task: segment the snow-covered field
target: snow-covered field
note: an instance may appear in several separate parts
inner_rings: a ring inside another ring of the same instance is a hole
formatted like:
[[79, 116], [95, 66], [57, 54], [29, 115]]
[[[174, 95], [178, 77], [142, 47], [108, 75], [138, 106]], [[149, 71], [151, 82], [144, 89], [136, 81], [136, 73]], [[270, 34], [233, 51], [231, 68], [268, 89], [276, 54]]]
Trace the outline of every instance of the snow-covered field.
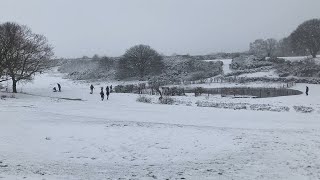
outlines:
[[[191, 106], [177, 105], [146, 104], [136, 102], [137, 95], [129, 94], [111, 94], [110, 100], [101, 102], [98, 92], [100, 88], [109, 84], [97, 84], [94, 95], [89, 95], [89, 84], [74, 82], [70, 80], [62, 79], [59, 73], [53, 72], [37, 76], [33, 84], [28, 84], [18, 87], [26, 94], [16, 94], [14, 98], [0, 99], [0, 179], [130, 179], [298, 179], [320, 179], [320, 173], [320, 85], [310, 85], [310, 96], [303, 95], [262, 99], [237, 99], [217, 97], [181, 97], [181, 100], [192, 101]], [[288, 106], [291, 110], [287, 112], [279, 112], [223, 109], [208, 107], [196, 107], [195, 102], [199, 100], [203, 101], [233, 103], [266, 104]], [[311, 107], [315, 110], [311, 113], [302, 113], [294, 111], [292, 107], [297, 105]], [[52, 88], [58, 81], [62, 86], [62, 93], [53, 93]], [[299, 84], [293, 88], [304, 91], [305, 84]], [[64, 99], [60, 98], [82, 99], [81, 101]], [[12, 94], [0, 93], [9, 97]]]
[[276, 70], [269, 70], [271, 71], [264, 72], [248, 73], [239, 75], [238, 77], [264, 77], [277, 78], [280, 76], [274, 71]]

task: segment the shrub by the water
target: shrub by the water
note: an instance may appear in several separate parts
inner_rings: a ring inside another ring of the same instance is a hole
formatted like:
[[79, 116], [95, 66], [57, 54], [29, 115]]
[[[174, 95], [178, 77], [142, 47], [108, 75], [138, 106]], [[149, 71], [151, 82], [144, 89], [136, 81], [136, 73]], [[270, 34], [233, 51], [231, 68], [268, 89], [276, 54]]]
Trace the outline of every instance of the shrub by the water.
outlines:
[[152, 101], [152, 99], [143, 95], [141, 95], [137, 98], [137, 102], [147, 103], [151, 103]]
[[172, 98], [168, 96], [165, 96], [159, 99], [160, 104], [166, 104], [171, 105], [175, 103], [175, 100]]
[[310, 113], [314, 111], [315, 110], [311, 107], [301, 106], [295, 106], [293, 107], [296, 112], [305, 113]]

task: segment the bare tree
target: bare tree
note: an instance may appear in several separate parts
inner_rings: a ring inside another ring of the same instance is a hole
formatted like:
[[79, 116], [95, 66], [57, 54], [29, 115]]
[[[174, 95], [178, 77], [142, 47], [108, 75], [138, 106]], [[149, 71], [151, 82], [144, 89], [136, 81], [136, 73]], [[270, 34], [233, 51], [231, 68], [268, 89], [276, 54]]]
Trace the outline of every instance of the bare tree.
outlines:
[[315, 58], [317, 54], [320, 50], [320, 19], [313, 19], [308, 21], [307, 21], [298, 26], [298, 27], [290, 36], [294, 50], [297, 51], [301, 51], [301, 49], [308, 51], [311, 55]]
[[264, 57], [268, 56], [269, 57], [274, 56], [275, 52], [276, 49], [278, 44], [277, 40], [271, 38], [266, 40], [260, 39], [258, 39], [251, 43], [250, 44], [250, 48], [249, 52], [257, 56]]
[[48, 44], [47, 40], [43, 35], [35, 34], [27, 27], [14, 23], [8, 22], [0, 25], [0, 56], [2, 60], [1, 68], [5, 70], [10, 77], [12, 81], [12, 87], [15, 94], [17, 91], [17, 82], [24, 80], [31, 80], [33, 75], [38, 72], [41, 72], [49, 68], [49, 61], [53, 54], [52, 47]]
[[143, 78], [147, 75], [154, 75], [159, 74], [161, 73], [164, 66], [162, 60], [163, 59], [161, 55], [149, 46], [145, 45], [137, 45], [127, 50], [126, 52], [120, 60], [119, 64], [119, 68], [120, 74], [124, 74], [127, 76], [140, 76], [138, 77]]
[[265, 40], [266, 44], [266, 48], [267, 56], [270, 57], [274, 56], [275, 55], [275, 51], [276, 51], [278, 45], [278, 41], [275, 39], [270, 38], [270, 39]]
[[262, 39], [258, 39], [254, 41], [255, 42], [250, 43], [250, 48], [249, 52], [255, 55], [259, 56], [263, 56], [263, 57], [267, 56], [266, 51], [266, 46], [267, 46], [265, 41]]
[[158, 78], [151, 78], [148, 82], [148, 83], [150, 87], [158, 92], [160, 96], [159, 99], [162, 99], [163, 97], [162, 91], [160, 90], [161, 86], [164, 86], [165, 85], [165, 81], [160, 77]]

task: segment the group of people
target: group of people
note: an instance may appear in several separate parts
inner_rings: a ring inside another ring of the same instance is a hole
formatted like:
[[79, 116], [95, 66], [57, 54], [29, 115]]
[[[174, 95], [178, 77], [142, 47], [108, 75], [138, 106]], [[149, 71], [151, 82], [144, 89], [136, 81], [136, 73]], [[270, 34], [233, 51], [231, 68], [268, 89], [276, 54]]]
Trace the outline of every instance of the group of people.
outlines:
[[[101, 88], [100, 94], [102, 102], [104, 100], [105, 96], [106, 95], [107, 97], [107, 101], [109, 98], [109, 96], [112, 91], [112, 84], [109, 89], [109, 86], [106, 87], [106, 94], [104, 92], [103, 90], [105, 89], [102, 87]], [[90, 88], [90, 94], [93, 94], [93, 91], [94, 87], [91, 83]]]
[[[61, 86], [58, 82], [57, 84], [59, 93], [60, 91], [61, 93]], [[56, 87], [53, 87], [53, 92], [57, 92], [57, 91]]]
[[[104, 95], [104, 89], [102, 86], [101, 88], [100, 97], [101, 95], [101, 100], [103, 101], [105, 97], [106, 94], [107, 100], [109, 99], [109, 96], [112, 91], [112, 84], [109, 89], [109, 86], [107, 86], [105, 90], [106, 90], [106, 92]], [[61, 85], [58, 83], [57, 82], [58, 91], [56, 87], [53, 87], [53, 92], [61, 92]], [[90, 88], [90, 94], [93, 94], [93, 90], [95, 89], [93, 85], [91, 83]]]

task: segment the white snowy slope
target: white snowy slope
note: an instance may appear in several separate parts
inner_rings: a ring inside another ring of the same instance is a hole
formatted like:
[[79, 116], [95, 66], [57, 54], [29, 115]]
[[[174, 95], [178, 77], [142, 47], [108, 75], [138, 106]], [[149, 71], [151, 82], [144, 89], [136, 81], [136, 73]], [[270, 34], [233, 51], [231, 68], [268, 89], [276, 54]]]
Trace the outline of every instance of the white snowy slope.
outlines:
[[[297, 56], [295, 57], [280, 57], [278, 58], [282, 58], [289, 61], [298, 61], [305, 60], [312, 57], [308, 56]], [[320, 56], [318, 55], [316, 59], [315, 57], [315, 61], [319, 61], [320, 60]]]
[[[96, 88], [93, 95], [89, 94], [89, 84], [79, 83], [63, 79], [59, 73], [51, 73], [37, 76], [33, 84], [26, 84], [22, 88], [18, 88], [27, 94], [16, 94], [14, 98], [8, 98], [0, 101], [0, 179], [116, 179], [120, 178], [129, 179], [291, 179], [320, 179], [320, 116], [319, 112], [320, 89], [319, 85], [310, 85], [310, 96], [303, 95], [265, 99], [253, 99], [239, 100], [215, 98], [219, 101], [278, 104], [291, 106], [298, 105], [312, 106], [316, 111], [312, 113], [299, 113], [291, 110], [287, 112], [272, 112], [241, 110], [229, 110], [191, 106], [176, 106], [153, 104], [145, 104], [136, 102], [137, 95], [112, 93], [109, 100], [101, 101], [99, 95], [100, 86], [104, 86], [108, 84], [94, 84]], [[52, 88], [58, 81], [62, 86], [62, 92], [53, 93]], [[299, 84], [294, 88], [304, 90], [305, 84]], [[63, 99], [59, 98], [81, 99], [81, 101]], [[11, 94], [1, 93], [9, 97]]]

